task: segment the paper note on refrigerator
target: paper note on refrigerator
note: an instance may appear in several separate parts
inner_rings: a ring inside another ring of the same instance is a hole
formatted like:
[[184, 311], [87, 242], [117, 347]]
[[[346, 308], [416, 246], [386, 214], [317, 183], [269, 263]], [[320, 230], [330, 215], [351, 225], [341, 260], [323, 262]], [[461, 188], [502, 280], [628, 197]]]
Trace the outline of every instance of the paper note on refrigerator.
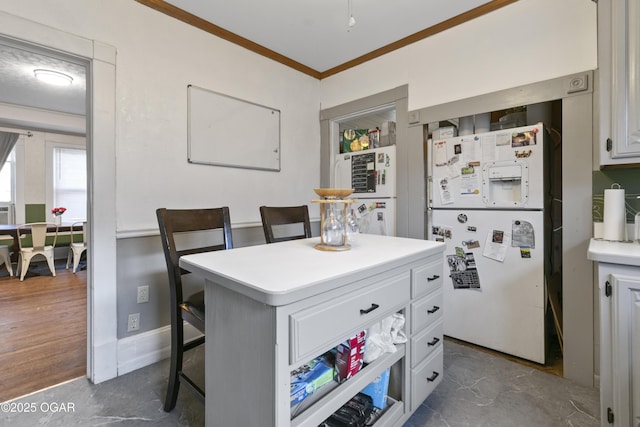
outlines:
[[480, 157], [477, 151], [478, 142], [478, 136], [474, 137], [470, 137], [462, 138], [461, 143], [461, 148], [462, 154], [464, 158], [464, 162], [468, 163], [480, 160]]
[[483, 256], [500, 262], [504, 262], [511, 238], [510, 234], [506, 233], [501, 230], [494, 230], [488, 233], [485, 243], [483, 252]]
[[442, 166], [447, 165], [447, 160], [448, 162], [447, 156], [446, 141], [439, 141], [434, 143], [434, 162], [435, 166]]
[[530, 222], [521, 220], [512, 220], [512, 240], [511, 247], [526, 247], [531, 249], [535, 248], [535, 241], [534, 230], [533, 226]]
[[496, 138], [495, 134], [484, 135], [481, 139], [482, 151], [482, 161], [487, 162], [496, 160]]
[[445, 205], [454, 203], [454, 199], [453, 194], [450, 187], [450, 180], [448, 177], [444, 177], [438, 182], [438, 186], [441, 200], [441, 204]]
[[480, 281], [473, 252], [470, 252], [459, 254], [457, 250], [455, 255], [447, 255], [447, 259], [450, 275], [454, 289], [480, 289]]
[[461, 196], [480, 196], [480, 177], [478, 172], [476, 168], [472, 166], [466, 166], [468, 167], [461, 168], [460, 193]]

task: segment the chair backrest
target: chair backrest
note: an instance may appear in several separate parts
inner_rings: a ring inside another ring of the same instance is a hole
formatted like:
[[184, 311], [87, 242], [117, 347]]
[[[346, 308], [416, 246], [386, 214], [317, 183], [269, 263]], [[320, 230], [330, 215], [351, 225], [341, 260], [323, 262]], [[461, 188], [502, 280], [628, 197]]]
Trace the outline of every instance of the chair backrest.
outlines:
[[[55, 247], [58, 233], [58, 225], [54, 223], [38, 222], [36, 223], [29, 223], [18, 226], [18, 239], [20, 250], [27, 247], [31, 247], [37, 250], [43, 250], [45, 246], [50, 246]], [[47, 244], [47, 237], [53, 237], [51, 243]], [[31, 241], [29, 245], [27, 237], [31, 236]]]
[[183, 301], [181, 276], [187, 272], [179, 267], [178, 263], [181, 256], [185, 255], [233, 248], [230, 216], [228, 206], [219, 208], [195, 209], [171, 209], [161, 208], [156, 211], [165, 258], [169, 275], [172, 304], [178, 304]]
[[[271, 243], [312, 237], [308, 208], [305, 204], [301, 206], [295, 206], [275, 207], [261, 206], [260, 211], [266, 243]], [[285, 229], [285, 227], [277, 227], [294, 224], [298, 224], [298, 229], [286, 228], [289, 234], [283, 235], [277, 232]]]
[[[70, 233], [71, 239], [71, 243], [79, 243], [81, 242], [86, 245], [87, 242], [86, 237], [86, 233], [87, 221], [79, 221], [81, 222], [76, 222], [71, 225]], [[81, 240], [76, 237], [80, 236]], [[81, 229], [77, 228], [81, 227]]]

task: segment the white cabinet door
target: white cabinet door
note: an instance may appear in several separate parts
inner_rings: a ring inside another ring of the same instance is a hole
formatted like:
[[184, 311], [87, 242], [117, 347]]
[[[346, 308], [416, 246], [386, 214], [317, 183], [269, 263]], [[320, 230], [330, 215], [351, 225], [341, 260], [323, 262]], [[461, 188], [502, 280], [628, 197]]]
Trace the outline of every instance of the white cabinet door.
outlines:
[[640, 0], [601, 0], [599, 4], [599, 62], [601, 85], [601, 134], [603, 149], [601, 153], [600, 164], [640, 163]]
[[613, 374], [614, 414], [614, 426], [640, 426], [640, 277], [622, 276], [612, 274], [614, 306], [612, 354], [613, 358]]
[[600, 263], [598, 267], [599, 293], [600, 327], [600, 396], [601, 418], [601, 426], [604, 427], [611, 425], [610, 420], [613, 415], [614, 404], [613, 395], [613, 379], [612, 350], [613, 346], [612, 327], [613, 321], [612, 317], [611, 284], [611, 273], [610, 269]]

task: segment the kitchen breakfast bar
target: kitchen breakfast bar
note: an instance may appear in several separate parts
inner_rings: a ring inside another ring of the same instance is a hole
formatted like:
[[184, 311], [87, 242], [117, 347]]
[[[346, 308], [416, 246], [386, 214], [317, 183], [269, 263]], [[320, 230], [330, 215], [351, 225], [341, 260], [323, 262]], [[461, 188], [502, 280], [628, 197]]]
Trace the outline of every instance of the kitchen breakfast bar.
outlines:
[[[441, 381], [443, 368], [442, 321], [443, 244], [424, 240], [359, 234], [350, 250], [335, 252], [314, 249], [320, 238], [306, 239], [183, 256], [180, 260], [180, 267], [204, 278], [206, 308], [206, 425], [230, 427], [263, 426], [279, 427], [294, 426], [317, 426], [390, 367], [391, 377], [386, 406], [375, 426], [401, 426]], [[290, 404], [291, 372], [352, 336], [394, 313], [402, 313], [406, 320], [404, 330], [408, 339], [406, 343], [397, 345], [397, 352], [384, 354], [364, 367], [353, 377], [309, 398], [304, 409], [292, 412]]]

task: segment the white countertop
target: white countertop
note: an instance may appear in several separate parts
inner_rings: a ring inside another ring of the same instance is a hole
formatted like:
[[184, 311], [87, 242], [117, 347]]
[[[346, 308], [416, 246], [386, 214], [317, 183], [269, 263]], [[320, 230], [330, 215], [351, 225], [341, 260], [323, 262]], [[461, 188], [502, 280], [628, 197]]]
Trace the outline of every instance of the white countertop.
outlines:
[[617, 242], [598, 239], [591, 239], [588, 250], [588, 259], [593, 261], [627, 265], [636, 266], [640, 266], [640, 244], [633, 242]]
[[275, 306], [283, 305], [325, 292], [347, 283], [350, 275], [367, 270], [372, 274], [380, 274], [390, 269], [419, 259], [429, 255], [442, 253], [445, 244], [426, 240], [359, 234], [351, 249], [346, 251], [327, 251], [317, 250], [313, 246], [319, 242], [319, 238], [304, 239], [183, 256], [179, 263], [181, 267], [218, 284], [235, 290], [258, 301]]

